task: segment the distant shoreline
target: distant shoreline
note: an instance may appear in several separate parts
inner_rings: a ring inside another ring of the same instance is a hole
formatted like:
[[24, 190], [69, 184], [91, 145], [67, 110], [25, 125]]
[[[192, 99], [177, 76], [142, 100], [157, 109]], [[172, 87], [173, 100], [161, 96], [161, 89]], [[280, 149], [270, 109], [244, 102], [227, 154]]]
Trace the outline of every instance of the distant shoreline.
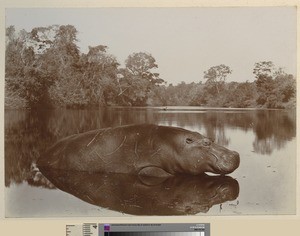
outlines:
[[116, 105], [118, 106], [104, 106], [94, 107], [74, 108], [56, 107], [48, 108], [32, 109], [23, 107], [21, 108], [9, 107], [5, 107], [5, 110], [54, 110], [58, 109], [75, 110], [96, 110], [100, 108], [104, 108], [109, 109], [111, 108], [116, 109], [142, 109], [157, 110], [162, 112], [171, 113], [181, 111], [191, 112], [210, 111], [255, 111], [262, 110], [260, 111], [267, 110], [295, 110], [296, 108], [297, 107], [291, 108], [265, 108], [259, 107], [245, 108], [223, 107], [216, 107], [194, 106], [142, 106], [122, 106]]

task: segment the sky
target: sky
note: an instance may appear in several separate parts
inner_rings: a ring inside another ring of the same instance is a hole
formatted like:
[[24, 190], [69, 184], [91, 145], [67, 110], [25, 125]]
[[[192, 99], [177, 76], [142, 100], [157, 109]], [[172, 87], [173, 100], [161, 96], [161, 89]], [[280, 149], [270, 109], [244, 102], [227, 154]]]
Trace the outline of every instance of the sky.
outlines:
[[24, 29], [30, 32], [34, 27], [49, 26], [54, 24], [63, 25], [74, 25], [78, 31], [78, 45], [81, 52], [86, 53], [89, 46], [105, 45], [109, 47], [108, 52], [114, 55], [122, 66], [128, 56], [135, 52], [148, 52], [155, 58], [158, 65], [156, 70], [167, 83], [177, 84], [183, 81], [187, 83], [205, 81], [203, 77], [205, 71], [213, 66], [224, 64], [231, 68], [232, 74], [228, 76], [227, 81], [243, 82], [256, 80], [253, 74], [254, 63], [262, 61], [273, 61], [275, 66], [283, 68], [287, 73], [296, 74], [296, 7], [246, 7], [224, 8], [196, 8], [72, 8], [25, 8], [21, 9], [11, 8], [6, 9], [6, 26], [14, 25], [17, 30]]

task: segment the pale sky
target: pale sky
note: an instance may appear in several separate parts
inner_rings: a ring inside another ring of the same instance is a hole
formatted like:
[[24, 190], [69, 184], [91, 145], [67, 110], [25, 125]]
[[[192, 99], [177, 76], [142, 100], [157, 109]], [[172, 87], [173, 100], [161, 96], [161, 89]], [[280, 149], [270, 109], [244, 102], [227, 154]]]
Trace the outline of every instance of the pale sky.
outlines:
[[64, 8], [56, 9], [6, 9], [6, 26], [13, 25], [18, 29], [24, 29], [29, 32], [33, 27], [48, 26], [55, 24], [63, 25], [70, 24], [75, 26], [78, 31], [78, 45], [81, 51], [86, 53], [89, 46], [105, 45], [109, 47], [109, 53], [113, 54], [122, 65], [127, 57], [134, 52], [149, 52], [156, 60], [159, 67], [156, 72], [160, 73], [161, 78], [170, 83], [176, 84], [182, 81], [189, 83], [203, 81], [203, 72], [213, 66], [221, 64], [228, 65], [233, 71], [226, 81], [251, 81], [255, 79], [252, 72], [255, 62], [264, 61], [273, 61], [276, 66], [283, 67], [286, 72], [296, 75], [296, 7], [249, 7], [240, 8], [233, 8], [99, 8], [89, 9], [85, 8], [71, 9]]

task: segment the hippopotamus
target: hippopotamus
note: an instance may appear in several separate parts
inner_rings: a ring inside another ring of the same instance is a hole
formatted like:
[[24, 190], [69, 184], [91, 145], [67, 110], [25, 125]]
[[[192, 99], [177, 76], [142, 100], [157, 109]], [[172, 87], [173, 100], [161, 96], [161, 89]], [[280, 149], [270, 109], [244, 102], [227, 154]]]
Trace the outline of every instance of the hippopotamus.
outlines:
[[165, 178], [114, 173], [92, 173], [80, 171], [69, 171], [53, 169], [43, 169], [42, 167], [41, 172], [49, 181], [59, 189], [72, 195], [84, 201], [97, 206], [124, 213], [134, 215], [194, 215], [200, 213], [207, 213], [212, 206], [235, 200], [239, 194], [239, 186], [238, 181], [229, 176], [211, 176], [204, 174], [195, 176], [191, 175], [178, 175]]
[[72, 135], [59, 141], [47, 150], [37, 161], [37, 166], [65, 170], [114, 173], [123, 173], [136, 175], [157, 176], [172, 176], [180, 174], [198, 175], [207, 172], [224, 175], [233, 172], [239, 165], [240, 159], [238, 153], [218, 145], [208, 138], [197, 132], [193, 132], [182, 128], [149, 124], [141, 124], [139, 125], [129, 125], [95, 130], [84, 133]]

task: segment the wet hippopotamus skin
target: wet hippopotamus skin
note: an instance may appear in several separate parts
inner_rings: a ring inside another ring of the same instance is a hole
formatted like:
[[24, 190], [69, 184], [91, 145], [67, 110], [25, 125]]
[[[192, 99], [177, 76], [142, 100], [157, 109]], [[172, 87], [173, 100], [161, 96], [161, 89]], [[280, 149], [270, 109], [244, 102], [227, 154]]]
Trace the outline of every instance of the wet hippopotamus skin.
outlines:
[[198, 133], [177, 127], [161, 126], [150, 124], [143, 124], [141, 125], [131, 125], [95, 130], [84, 133], [72, 135], [61, 140], [48, 149], [44, 155], [40, 157], [37, 163], [38, 167], [43, 167], [66, 170], [113, 173], [123, 173], [137, 175], [155, 176], [159, 177], [166, 176], [172, 176], [180, 174], [198, 175], [207, 172], [224, 175], [233, 172], [239, 165], [240, 159], [238, 153], [227, 149], [214, 143], [212, 140]]

